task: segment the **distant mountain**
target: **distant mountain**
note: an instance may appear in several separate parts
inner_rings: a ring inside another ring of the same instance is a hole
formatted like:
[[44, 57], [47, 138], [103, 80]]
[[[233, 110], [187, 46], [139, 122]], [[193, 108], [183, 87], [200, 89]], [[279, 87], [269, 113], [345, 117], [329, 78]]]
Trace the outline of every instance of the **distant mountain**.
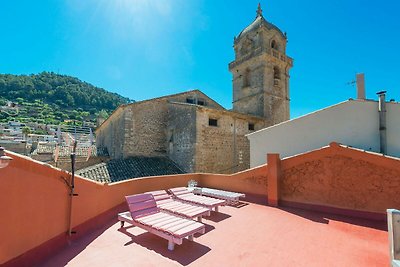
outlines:
[[118, 94], [109, 92], [103, 89], [82, 81], [77, 78], [65, 75], [61, 75], [51, 72], [43, 72], [39, 74], [24, 75], [0, 74], [0, 106], [6, 105], [9, 101], [17, 104], [18, 108], [16, 112], [8, 112], [3, 108], [0, 113], [0, 122], [5, 122], [11, 120], [17, 120], [25, 122], [36, 122], [50, 124], [67, 123], [73, 121], [77, 124], [81, 124], [82, 121], [90, 121], [94, 122], [98, 115], [106, 116], [120, 105], [132, 102], [129, 98], [122, 97]]

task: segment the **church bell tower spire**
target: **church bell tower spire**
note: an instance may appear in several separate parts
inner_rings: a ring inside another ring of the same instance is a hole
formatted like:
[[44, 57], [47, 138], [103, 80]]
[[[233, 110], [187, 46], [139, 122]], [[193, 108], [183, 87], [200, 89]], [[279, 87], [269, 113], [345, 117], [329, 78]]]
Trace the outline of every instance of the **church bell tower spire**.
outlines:
[[287, 37], [279, 28], [266, 20], [263, 16], [260, 3], [258, 6], [255, 20], [238, 35], [234, 39], [235, 60], [229, 64], [229, 69], [233, 76], [233, 110], [237, 112], [258, 116], [265, 119], [265, 126], [273, 125], [284, 121], [290, 119], [289, 100], [289, 71], [293, 64], [293, 59], [286, 55], [286, 49]]
[[262, 13], [261, 5], [262, 4], [258, 3], [258, 7], [256, 13], [256, 19], [258, 17], [262, 17], [263, 16]]

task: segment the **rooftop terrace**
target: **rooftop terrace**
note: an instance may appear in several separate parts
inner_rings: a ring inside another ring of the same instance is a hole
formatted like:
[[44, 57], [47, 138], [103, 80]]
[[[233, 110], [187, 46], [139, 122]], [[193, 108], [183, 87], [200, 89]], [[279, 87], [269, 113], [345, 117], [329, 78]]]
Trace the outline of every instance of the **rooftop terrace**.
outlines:
[[203, 222], [206, 226], [206, 234], [198, 235], [193, 242], [185, 240], [183, 244], [175, 247], [174, 251], [167, 251], [167, 241], [136, 227], [121, 228], [115, 217], [96, 230], [71, 243], [61, 251], [45, 261], [40, 266], [182, 266], [365, 266], [385, 266], [389, 263], [386, 223], [323, 213], [290, 208], [275, 208], [258, 204], [243, 202], [237, 207], [228, 206], [220, 208], [220, 213], [212, 212], [211, 217], [205, 217]]
[[[282, 159], [276, 154], [267, 154], [267, 164], [231, 175], [198, 173], [136, 178], [112, 183], [102, 183], [76, 176], [75, 183], [75, 195], [71, 198], [71, 175], [67, 172], [11, 152], [6, 153], [14, 158], [7, 167], [0, 170], [0, 237], [0, 266], [19, 266], [202, 266], [384, 266], [389, 264], [389, 245], [386, 220], [386, 209], [400, 209], [400, 160], [343, 146], [335, 143], [325, 147], [289, 158]], [[247, 202], [238, 207], [222, 207], [219, 213], [213, 213], [209, 219], [205, 218], [206, 233], [200, 236], [192, 243], [186, 240], [172, 252], [167, 250], [167, 241], [134, 227], [119, 232], [118, 212], [128, 210], [124, 200], [124, 196], [156, 190], [185, 186], [191, 180], [195, 180], [199, 186], [245, 193]], [[71, 236], [65, 234], [71, 230], [77, 232]]]

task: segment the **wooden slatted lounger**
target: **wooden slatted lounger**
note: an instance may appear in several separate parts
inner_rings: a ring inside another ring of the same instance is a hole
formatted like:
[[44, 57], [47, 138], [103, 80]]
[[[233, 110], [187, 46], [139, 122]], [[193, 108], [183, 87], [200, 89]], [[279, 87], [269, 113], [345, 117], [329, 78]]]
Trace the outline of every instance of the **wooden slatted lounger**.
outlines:
[[186, 187], [176, 187], [178, 188], [173, 188], [168, 190], [172, 195], [178, 199], [182, 200], [186, 202], [197, 204], [205, 207], [210, 209], [210, 210], [214, 208], [218, 213], [218, 207], [226, 204], [225, 200], [218, 199], [210, 197], [196, 195], [191, 192], [188, 191]]
[[135, 226], [137, 226], [163, 238], [168, 240], [168, 249], [173, 251], [175, 243], [176, 244], [180, 245], [186, 236], [192, 242], [195, 233], [205, 233], [205, 228], [204, 224], [198, 222], [160, 211], [156, 204], [154, 197], [150, 194], [139, 194], [137, 195], [125, 196], [130, 211], [118, 214], [118, 218], [121, 222], [121, 227], [123, 227], [125, 221]]
[[191, 219], [197, 218], [200, 223], [202, 220], [202, 216], [210, 216], [210, 209], [197, 205], [190, 203], [185, 203], [179, 200], [173, 198], [164, 190], [160, 190], [156, 191], [148, 192], [148, 193], [152, 194], [155, 199], [157, 206], [162, 210], [168, 212]]
[[194, 187], [188, 189], [189, 191], [193, 190], [193, 193], [217, 198], [226, 200], [230, 205], [239, 203], [238, 202], [240, 197], [245, 197], [245, 194], [241, 193], [234, 192], [208, 188], [202, 187]]

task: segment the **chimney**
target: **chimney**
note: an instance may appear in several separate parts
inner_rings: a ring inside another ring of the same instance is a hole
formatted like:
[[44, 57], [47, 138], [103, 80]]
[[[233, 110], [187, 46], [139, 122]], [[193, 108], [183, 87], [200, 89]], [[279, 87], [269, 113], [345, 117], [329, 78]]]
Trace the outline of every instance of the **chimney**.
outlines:
[[380, 142], [380, 153], [385, 154], [387, 154], [387, 148], [386, 129], [386, 108], [385, 95], [386, 91], [379, 91], [381, 92], [377, 92], [377, 94], [379, 98], [378, 108], [379, 116], [379, 124]]
[[365, 95], [365, 84], [364, 73], [358, 73], [357, 75], [356, 73], [356, 77], [357, 95], [357, 99], [361, 100], [365, 100], [366, 96]]

